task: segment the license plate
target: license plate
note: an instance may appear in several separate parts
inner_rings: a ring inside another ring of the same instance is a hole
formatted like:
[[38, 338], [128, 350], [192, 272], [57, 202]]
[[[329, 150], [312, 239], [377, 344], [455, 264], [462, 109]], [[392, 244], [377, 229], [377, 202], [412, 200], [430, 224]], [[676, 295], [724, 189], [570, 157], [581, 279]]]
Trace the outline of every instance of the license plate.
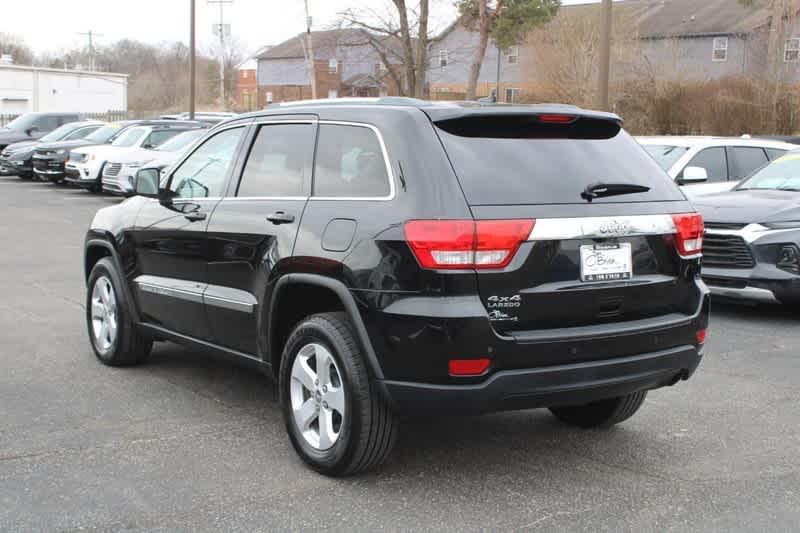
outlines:
[[580, 250], [581, 281], [588, 282], [626, 280], [632, 278], [632, 252], [630, 243], [621, 243], [617, 244], [607, 244], [581, 245]]

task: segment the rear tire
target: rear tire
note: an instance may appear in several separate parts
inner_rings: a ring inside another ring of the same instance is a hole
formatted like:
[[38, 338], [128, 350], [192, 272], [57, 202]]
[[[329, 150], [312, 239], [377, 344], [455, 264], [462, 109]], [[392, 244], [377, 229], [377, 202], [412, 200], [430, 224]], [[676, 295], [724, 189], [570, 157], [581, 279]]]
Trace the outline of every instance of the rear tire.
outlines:
[[567, 424], [584, 428], [609, 427], [627, 420], [635, 414], [643, 403], [648, 391], [640, 391], [628, 395], [577, 406], [555, 407], [549, 409], [558, 419]]
[[293, 446], [302, 459], [316, 471], [329, 476], [347, 476], [375, 467], [384, 461], [389, 454], [397, 438], [398, 420], [370, 379], [361, 351], [352, 332], [350, 322], [344, 313], [323, 313], [304, 318], [294, 329], [284, 347], [279, 374], [280, 396], [285, 425]]
[[150, 356], [153, 340], [141, 334], [136, 327], [130, 311], [131, 302], [127, 301], [122, 285], [123, 281], [110, 257], [106, 257], [99, 260], [92, 269], [87, 285], [86, 312], [87, 325], [90, 342], [97, 358], [103, 363], [110, 366], [127, 366], [142, 363]]

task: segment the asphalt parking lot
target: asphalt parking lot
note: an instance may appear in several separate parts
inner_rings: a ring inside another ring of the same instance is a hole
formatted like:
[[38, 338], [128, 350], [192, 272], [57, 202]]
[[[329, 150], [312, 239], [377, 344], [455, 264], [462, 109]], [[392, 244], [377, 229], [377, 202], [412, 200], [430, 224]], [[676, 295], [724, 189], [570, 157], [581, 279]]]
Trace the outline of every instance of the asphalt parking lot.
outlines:
[[422, 530], [796, 531], [800, 520], [800, 313], [779, 308], [715, 305], [707, 355], [693, 381], [652, 393], [637, 417], [612, 430], [584, 432], [560, 425], [545, 411], [523, 411], [481, 417], [406, 421], [395, 453], [383, 469], [353, 479], [331, 480], [309, 471], [296, 456], [285, 435], [273, 385], [257, 372], [170, 344], [159, 343], [146, 367], [111, 369], [96, 362], [86, 338], [81, 240], [95, 210], [120, 200], [57, 186], [0, 176], [0, 407], [0, 531], [145, 530], [149, 531]]

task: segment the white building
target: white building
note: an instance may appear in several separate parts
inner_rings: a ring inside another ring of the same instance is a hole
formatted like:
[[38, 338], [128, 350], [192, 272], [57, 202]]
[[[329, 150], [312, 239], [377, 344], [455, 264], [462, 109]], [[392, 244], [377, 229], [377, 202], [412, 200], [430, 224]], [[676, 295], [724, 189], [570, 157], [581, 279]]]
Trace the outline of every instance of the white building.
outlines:
[[18, 65], [0, 64], [0, 114], [19, 114], [30, 111], [95, 113], [127, 110], [127, 90], [128, 78], [125, 74], [44, 68]]

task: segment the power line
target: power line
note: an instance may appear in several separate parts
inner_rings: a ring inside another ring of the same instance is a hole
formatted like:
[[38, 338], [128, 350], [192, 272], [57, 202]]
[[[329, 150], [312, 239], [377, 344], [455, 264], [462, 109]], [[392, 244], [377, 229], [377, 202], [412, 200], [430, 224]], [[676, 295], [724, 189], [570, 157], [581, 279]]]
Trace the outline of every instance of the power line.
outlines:
[[208, 5], [219, 5], [219, 23], [217, 27], [220, 43], [220, 97], [224, 104], [225, 92], [225, 37], [224, 14], [223, 10], [225, 5], [231, 5], [234, 0], [207, 0]]
[[90, 70], [92, 71], [96, 70], [95, 67], [95, 63], [96, 51], [94, 47], [93, 38], [96, 37], [101, 37], [105, 35], [93, 32], [91, 29], [86, 32], [79, 32], [78, 35], [87, 36], [88, 38], [88, 48], [90, 56]]

